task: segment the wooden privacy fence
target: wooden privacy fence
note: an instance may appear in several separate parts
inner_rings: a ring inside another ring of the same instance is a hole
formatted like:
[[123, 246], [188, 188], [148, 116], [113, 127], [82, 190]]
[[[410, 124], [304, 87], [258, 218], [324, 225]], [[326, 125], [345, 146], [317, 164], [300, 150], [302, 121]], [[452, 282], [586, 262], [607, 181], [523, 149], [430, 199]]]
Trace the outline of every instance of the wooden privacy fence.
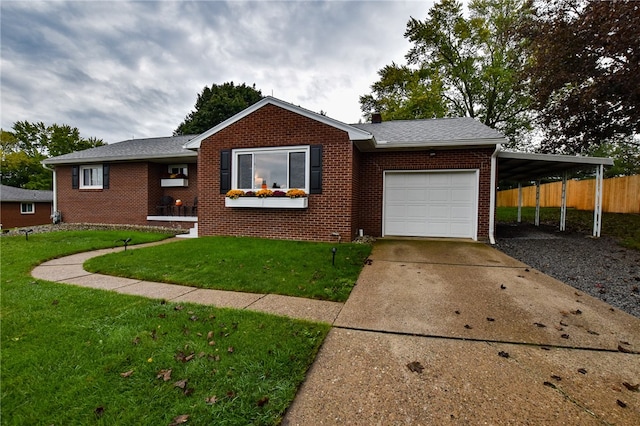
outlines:
[[[618, 213], [640, 213], [640, 175], [629, 176], [605, 179], [603, 183], [603, 212]], [[568, 180], [566, 189], [567, 207], [582, 210], [593, 210], [595, 197], [595, 179], [588, 180]], [[562, 181], [540, 185], [540, 207], [561, 207]], [[498, 192], [497, 207], [518, 207], [518, 188]], [[536, 186], [522, 187], [522, 206], [529, 207], [536, 207]]]

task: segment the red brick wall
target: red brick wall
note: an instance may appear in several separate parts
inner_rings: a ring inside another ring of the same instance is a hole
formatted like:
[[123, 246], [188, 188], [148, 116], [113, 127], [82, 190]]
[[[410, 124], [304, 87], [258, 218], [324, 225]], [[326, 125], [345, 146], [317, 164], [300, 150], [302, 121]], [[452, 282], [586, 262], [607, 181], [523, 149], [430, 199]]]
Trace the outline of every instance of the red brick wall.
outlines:
[[0, 206], [0, 222], [3, 229], [7, 229], [17, 227], [22, 227], [39, 225], [52, 223], [51, 213], [52, 203], [34, 203], [35, 212], [32, 214], [21, 214], [21, 202], [2, 202]]
[[433, 157], [427, 151], [362, 153], [361, 172], [360, 206], [359, 227], [364, 229], [365, 234], [375, 236], [382, 236], [383, 188], [383, 172], [393, 170], [444, 170], [467, 169], [479, 169], [478, 226], [478, 240], [484, 240], [488, 238], [491, 182], [491, 157], [494, 149], [462, 149], [460, 150], [436, 150]]
[[[203, 141], [199, 153], [199, 235], [240, 235], [282, 239], [293, 239], [323, 241], [336, 241], [331, 233], [338, 232], [344, 241], [351, 238], [355, 224], [352, 212], [352, 170], [353, 146], [345, 132], [273, 105], [267, 105]], [[309, 207], [305, 209], [273, 209], [231, 208], [225, 207], [225, 195], [220, 193], [219, 171], [220, 165], [220, 151], [224, 149], [270, 147], [323, 144], [323, 185], [322, 194], [311, 194], [308, 201]]]
[[[62, 212], [62, 221], [69, 223], [96, 223], [150, 225], [165, 225], [160, 223], [146, 220], [147, 215], [155, 215], [157, 206], [162, 195], [169, 195], [183, 200], [186, 204], [191, 205], [197, 193], [197, 172], [194, 164], [189, 166], [189, 188], [161, 188], [160, 183], [160, 176], [166, 172], [168, 165], [155, 163], [138, 162], [134, 163], [110, 163], [110, 184], [108, 189], [94, 190], [72, 189], [71, 182], [71, 166], [56, 166], [58, 210]], [[189, 222], [174, 222], [174, 227], [189, 228], [193, 224]]]

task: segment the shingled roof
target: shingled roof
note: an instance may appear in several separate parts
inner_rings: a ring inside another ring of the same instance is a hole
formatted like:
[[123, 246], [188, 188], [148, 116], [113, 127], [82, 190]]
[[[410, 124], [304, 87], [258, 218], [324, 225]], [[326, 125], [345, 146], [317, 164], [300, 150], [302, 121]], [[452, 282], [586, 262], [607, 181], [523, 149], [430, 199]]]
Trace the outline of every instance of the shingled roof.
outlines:
[[53, 191], [41, 190], [31, 190], [3, 185], [0, 185], [0, 201], [5, 202], [53, 202]]
[[47, 165], [87, 163], [110, 161], [127, 161], [140, 160], [192, 158], [197, 158], [197, 152], [182, 148], [188, 141], [195, 137], [195, 135], [184, 135], [182, 136], [177, 136], [127, 140], [71, 153], [47, 159], [42, 162]]
[[352, 126], [371, 133], [376, 143], [359, 146], [362, 148], [376, 149], [413, 148], [422, 148], [456, 146], [494, 145], [505, 142], [505, 137], [495, 129], [491, 128], [472, 118], [466, 117], [459, 118], [424, 119], [414, 120], [399, 120], [374, 123], [352, 124]]

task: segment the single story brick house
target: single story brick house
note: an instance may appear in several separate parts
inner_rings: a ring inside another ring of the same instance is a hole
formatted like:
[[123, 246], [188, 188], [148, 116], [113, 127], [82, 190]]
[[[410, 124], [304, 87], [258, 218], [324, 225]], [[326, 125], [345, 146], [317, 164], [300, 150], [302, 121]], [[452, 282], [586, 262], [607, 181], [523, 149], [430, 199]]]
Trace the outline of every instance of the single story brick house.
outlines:
[[[267, 97], [201, 135], [129, 140], [47, 159], [43, 164], [55, 170], [55, 209], [61, 212], [63, 221], [74, 222], [180, 226], [200, 236], [226, 235], [321, 241], [351, 240], [360, 233], [373, 236], [451, 237], [486, 241], [492, 238], [497, 154], [504, 137], [498, 132], [471, 118], [453, 118], [381, 122], [375, 115], [372, 123], [349, 125], [272, 97]], [[224, 196], [231, 188], [251, 193], [266, 188], [280, 195], [293, 188], [305, 190], [303, 198], [276, 197], [263, 198], [244, 196], [235, 199]]]
[[0, 228], [6, 229], [18, 227], [26, 227], [51, 223], [51, 219], [53, 200], [53, 191], [39, 190], [31, 190], [13, 187], [4, 185], [0, 185]]

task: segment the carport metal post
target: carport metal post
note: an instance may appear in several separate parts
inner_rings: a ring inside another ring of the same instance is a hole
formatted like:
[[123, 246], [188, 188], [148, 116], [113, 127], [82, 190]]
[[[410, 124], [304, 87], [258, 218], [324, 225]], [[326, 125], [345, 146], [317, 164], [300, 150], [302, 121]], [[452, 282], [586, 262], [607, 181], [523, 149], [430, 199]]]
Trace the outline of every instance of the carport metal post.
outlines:
[[604, 166], [605, 165], [601, 164], [596, 167], [596, 173], [594, 209], [594, 218], [593, 237], [600, 237], [601, 231], [602, 208], [603, 188], [603, 184]]
[[566, 197], [567, 175], [566, 170], [563, 175], [562, 183], [561, 198], [560, 227], [560, 231], [565, 231], [566, 226]]
[[535, 220], [535, 226], [539, 226], [540, 224], [540, 180], [535, 181], [536, 187], [536, 201]]
[[517, 223], [521, 223], [521, 217], [523, 197], [522, 186], [521, 182], [519, 182], [518, 185], [518, 202], [517, 219]]

